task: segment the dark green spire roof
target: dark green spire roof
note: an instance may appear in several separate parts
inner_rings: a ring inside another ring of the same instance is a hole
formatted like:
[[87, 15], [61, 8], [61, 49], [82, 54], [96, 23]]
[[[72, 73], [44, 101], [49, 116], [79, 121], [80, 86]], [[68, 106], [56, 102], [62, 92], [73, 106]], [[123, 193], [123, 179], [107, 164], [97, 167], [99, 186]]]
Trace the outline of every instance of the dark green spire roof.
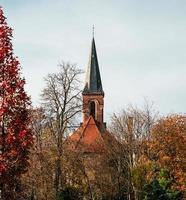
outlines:
[[100, 74], [98, 61], [97, 56], [95, 42], [94, 38], [93, 37], [92, 42], [91, 51], [88, 65], [86, 73], [85, 88], [84, 86], [83, 94], [104, 94], [102, 86], [101, 78]]

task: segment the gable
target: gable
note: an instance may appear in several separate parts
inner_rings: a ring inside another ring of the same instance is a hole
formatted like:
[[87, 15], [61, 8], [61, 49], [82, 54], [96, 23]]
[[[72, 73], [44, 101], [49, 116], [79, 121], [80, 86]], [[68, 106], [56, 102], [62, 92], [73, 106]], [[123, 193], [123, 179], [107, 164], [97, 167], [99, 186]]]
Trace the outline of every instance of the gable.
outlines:
[[105, 147], [103, 136], [101, 135], [105, 133], [101, 133], [97, 126], [93, 117], [91, 116], [90, 116], [85, 124], [83, 124], [69, 137], [68, 141], [72, 143], [75, 149], [82, 148], [85, 150], [83, 151], [94, 152], [100, 152], [104, 151]]

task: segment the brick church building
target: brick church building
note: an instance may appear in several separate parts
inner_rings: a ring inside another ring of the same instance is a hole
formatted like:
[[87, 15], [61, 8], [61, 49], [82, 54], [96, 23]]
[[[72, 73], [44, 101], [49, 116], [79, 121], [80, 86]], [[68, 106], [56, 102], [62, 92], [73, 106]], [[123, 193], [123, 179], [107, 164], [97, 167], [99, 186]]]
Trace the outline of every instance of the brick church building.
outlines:
[[95, 40], [93, 36], [91, 47], [91, 51], [88, 66], [86, 72], [86, 76], [85, 85], [82, 93], [83, 103], [83, 108], [82, 112], [83, 116], [83, 121], [80, 126], [70, 137], [70, 141], [74, 144], [73, 146], [74, 150], [76, 149], [81, 150], [85, 153], [102, 153], [107, 149], [106, 144], [111, 143], [113, 138], [106, 128], [106, 124], [104, 121], [104, 94], [99, 67], [96, 49]]

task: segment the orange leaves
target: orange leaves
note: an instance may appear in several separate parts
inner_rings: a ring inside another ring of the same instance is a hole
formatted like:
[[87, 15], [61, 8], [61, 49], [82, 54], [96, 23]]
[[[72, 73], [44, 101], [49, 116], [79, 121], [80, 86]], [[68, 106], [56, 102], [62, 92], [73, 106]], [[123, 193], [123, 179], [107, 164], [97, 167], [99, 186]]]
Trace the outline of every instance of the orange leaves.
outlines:
[[159, 120], [152, 130], [152, 142], [150, 147], [152, 151], [157, 153], [158, 155], [157, 164], [161, 167], [165, 167], [169, 169], [171, 174], [175, 179], [176, 180], [175, 187], [178, 189], [186, 188], [186, 167], [185, 169], [186, 163], [186, 116], [184, 115], [172, 115], [165, 118]]

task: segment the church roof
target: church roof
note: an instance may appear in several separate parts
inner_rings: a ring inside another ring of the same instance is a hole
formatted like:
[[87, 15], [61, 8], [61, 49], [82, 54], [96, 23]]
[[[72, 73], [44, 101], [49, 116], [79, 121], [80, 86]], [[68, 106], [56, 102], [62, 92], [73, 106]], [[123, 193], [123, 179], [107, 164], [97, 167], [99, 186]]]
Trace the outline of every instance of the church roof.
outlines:
[[102, 152], [104, 148], [104, 141], [102, 137], [102, 135], [97, 126], [93, 117], [91, 116], [90, 116], [85, 124], [83, 124], [69, 137], [69, 141], [74, 143], [74, 148], [77, 149], [81, 148], [82, 147], [84, 152]]
[[91, 153], [96, 154], [94, 153], [99, 154], [108, 152], [109, 148], [110, 150], [112, 149], [115, 153], [118, 149], [114, 147], [120, 147], [120, 145], [119, 143], [113, 135], [106, 130], [103, 132], [101, 132], [97, 126], [93, 117], [91, 115], [86, 122], [79, 127], [76, 131], [72, 133], [72, 135], [68, 137], [67, 142], [67, 148], [70, 150], [80, 152], [84, 154], [89, 154]]
[[98, 61], [97, 56], [96, 47], [94, 38], [93, 36], [92, 42], [91, 51], [88, 65], [86, 73], [85, 88], [84, 86], [83, 94], [104, 94], [102, 86], [101, 78], [100, 74]]

